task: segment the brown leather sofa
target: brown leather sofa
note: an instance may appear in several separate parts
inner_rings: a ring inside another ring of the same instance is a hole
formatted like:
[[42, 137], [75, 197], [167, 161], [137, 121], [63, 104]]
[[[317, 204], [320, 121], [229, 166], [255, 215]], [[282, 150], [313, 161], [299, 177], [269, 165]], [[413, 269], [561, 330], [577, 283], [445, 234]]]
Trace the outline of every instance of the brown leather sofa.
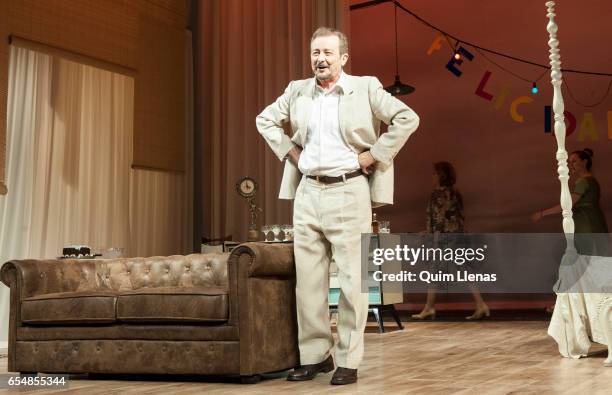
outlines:
[[257, 382], [260, 374], [293, 368], [299, 361], [295, 304], [295, 272], [292, 246], [247, 243], [237, 247], [231, 254], [200, 254], [164, 257], [82, 260], [31, 260], [9, 261], [3, 265], [0, 272], [2, 281], [10, 288], [10, 309], [8, 370], [14, 372], [149, 374], [240, 375], [245, 382]]

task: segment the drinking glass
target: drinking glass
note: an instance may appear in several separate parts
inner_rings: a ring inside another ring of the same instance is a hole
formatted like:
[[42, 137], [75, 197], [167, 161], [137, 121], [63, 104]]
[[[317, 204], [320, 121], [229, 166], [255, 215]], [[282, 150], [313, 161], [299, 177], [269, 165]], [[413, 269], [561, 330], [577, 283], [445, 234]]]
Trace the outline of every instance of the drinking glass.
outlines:
[[386, 220], [381, 220], [383, 221], [379, 221], [379, 233], [390, 233], [390, 221]]
[[274, 242], [279, 242], [281, 241], [279, 237], [281, 229], [280, 225], [276, 224], [274, 225], [272, 225], [272, 232], [274, 235]]
[[123, 255], [124, 249], [121, 247], [111, 247], [106, 250], [102, 253], [103, 258], [110, 259], [114, 259], [121, 258]]
[[284, 238], [283, 241], [293, 241], [293, 226], [291, 225], [283, 225], [281, 228], [284, 234]]
[[269, 225], [266, 225], [262, 226], [261, 230], [264, 236], [264, 241], [266, 242], [268, 241], [268, 237], [270, 230], [271, 232], [271, 228]]

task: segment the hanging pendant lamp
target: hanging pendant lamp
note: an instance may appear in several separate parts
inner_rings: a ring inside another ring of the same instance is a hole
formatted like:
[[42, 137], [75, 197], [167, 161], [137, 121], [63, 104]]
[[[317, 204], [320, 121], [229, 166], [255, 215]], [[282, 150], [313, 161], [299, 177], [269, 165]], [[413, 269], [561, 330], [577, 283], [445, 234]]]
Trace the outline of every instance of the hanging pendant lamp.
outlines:
[[407, 95], [415, 91], [415, 88], [409, 85], [405, 84], [401, 82], [399, 74], [398, 51], [397, 25], [397, 6], [398, 5], [394, 4], [395, 28], [395, 52], [396, 68], [396, 72], [394, 84], [383, 88], [392, 95], [395, 96]]

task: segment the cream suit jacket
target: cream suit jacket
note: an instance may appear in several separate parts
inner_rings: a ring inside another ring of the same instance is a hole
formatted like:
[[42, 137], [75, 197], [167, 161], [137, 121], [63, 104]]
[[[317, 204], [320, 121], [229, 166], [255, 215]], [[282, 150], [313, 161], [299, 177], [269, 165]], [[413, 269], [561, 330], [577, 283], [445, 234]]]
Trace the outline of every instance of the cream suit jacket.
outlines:
[[[359, 153], [369, 150], [377, 162], [375, 171], [369, 178], [370, 194], [373, 207], [393, 203], [393, 159], [419, 124], [419, 118], [413, 110], [384, 90], [377, 77], [364, 76], [360, 77], [345, 74], [346, 82], [339, 103], [339, 125], [341, 134], [350, 148]], [[281, 161], [285, 159], [289, 150], [295, 146], [303, 147], [306, 142], [308, 124], [314, 95], [315, 77], [307, 79], [292, 81], [281, 96], [258, 115], [256, 121], [257, 128], [275, 154]], [[279, 195], [280, 199], [293, 199], [302, 176], [298, 168], [286, 159]], [[389, 125], [386, 133], [380, 134], [380, 120]], [[287, 135], [283, 128], [288, 122], [290, 127]]]

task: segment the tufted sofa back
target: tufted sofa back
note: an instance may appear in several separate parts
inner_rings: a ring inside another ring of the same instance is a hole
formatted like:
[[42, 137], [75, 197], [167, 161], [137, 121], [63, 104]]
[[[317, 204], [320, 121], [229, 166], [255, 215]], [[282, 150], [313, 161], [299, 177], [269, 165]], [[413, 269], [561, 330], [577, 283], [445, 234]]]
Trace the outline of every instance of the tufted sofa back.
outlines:
[[[219, 253], [215, 254], [195, 254], [183, 256], [83, 260], [29, 260], [20, 262], [21, 267], [28, 270], [20, 271], [23, 278], [21, 294], [22, 298], [51, 293], [85, 291], [127, 291], [145, 288], [168, 287], [176, 286], [183, 287], [228, 287], [227, 264], [229, 253]], [[8, 270], [8, 265], [3, 270]]]
[[173, 286], [184, 287], [227, 287], [228, 282], [227, 271], [227, 259], [230, 254], [194, 254], [186, 256], [153, 257], [145, 258], [130, 258], [110, 260], [100, 260], [96, 267], [95, 289], [121, 291], [136, 290], [142, 288], [169, 287]]

